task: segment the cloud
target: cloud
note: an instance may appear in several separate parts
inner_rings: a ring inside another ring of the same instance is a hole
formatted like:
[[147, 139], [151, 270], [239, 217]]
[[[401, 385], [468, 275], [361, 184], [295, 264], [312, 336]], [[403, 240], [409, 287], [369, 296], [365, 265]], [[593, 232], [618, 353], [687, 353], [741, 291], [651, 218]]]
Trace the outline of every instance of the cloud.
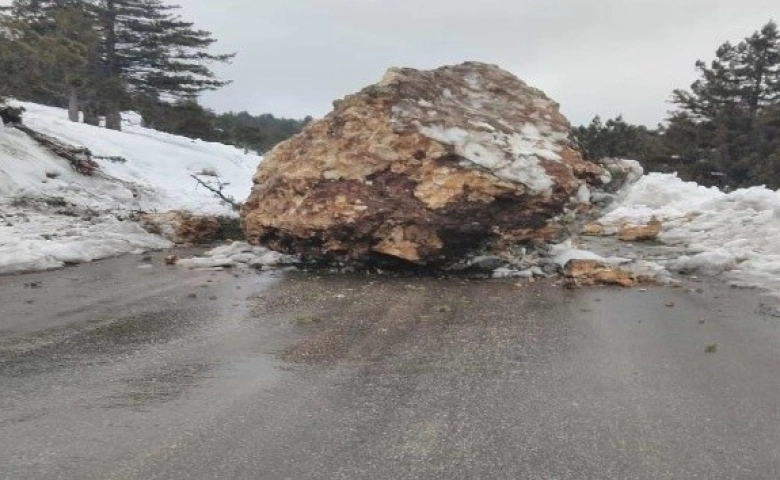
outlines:
[[328, 112], [332, 101], [378, 80], [386, 68], [393, 66], [428, 68], [473, 59], [497, 64], [547, 92], [558, 101], [573, 123], [587, 122], [595, 113], [611, 117], [622, 112], [629, 121], [653, 125], [662, 120], [669, 106], [665, 103], [673, 88], [687, 87], [695, 77], [694, 62], [700, 58], [711, 58], [717, 45], [726, 40], [739, 40], [761, 27], [770, 17], [780, 18], [780, 6], [776, 1], [752, 0], [688, 0], [684, 2], [665, 0], [559, 0], [547, 2], [524, 0], [483, 0], [475, 3], [432, 0], [327, 0], [222, 0], [183, 0], [181, 14], [214, 33], [218, 49], [240, 52], [233, 64], [216, 69], [235, 83], [204, 98], [206, 104], [218, 110], [245, 110], [299, 117], [309, 114], [320, 116]]

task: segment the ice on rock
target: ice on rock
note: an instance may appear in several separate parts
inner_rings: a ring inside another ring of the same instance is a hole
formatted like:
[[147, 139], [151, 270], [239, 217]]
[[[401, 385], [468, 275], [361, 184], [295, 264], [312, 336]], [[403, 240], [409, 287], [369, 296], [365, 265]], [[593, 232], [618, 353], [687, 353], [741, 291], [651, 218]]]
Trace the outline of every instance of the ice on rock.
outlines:
[[[549, 192], [554, 182], [539, 161], [539, 157], [559, 162], [560, 157], [556, 152], [560, 149], [552, 140], [561, 140], [557, 137], [546, 137], [541, 135], [538, 129], [531, 124], [527, 124], [519, 133], [506, 134], [502, 133], [474, 131], [470, 132], [460, 128], [446, 128], [442, 126], [423, 127], [419, 131], [430, 138], [454, 147], [455, 152], [473, 164], [491, 171], [500, 178], [521, 183], [537, 194]], [[510, 149], [513, 156], [508, 158], [502, 149], [497, 149], [496, 144]]]

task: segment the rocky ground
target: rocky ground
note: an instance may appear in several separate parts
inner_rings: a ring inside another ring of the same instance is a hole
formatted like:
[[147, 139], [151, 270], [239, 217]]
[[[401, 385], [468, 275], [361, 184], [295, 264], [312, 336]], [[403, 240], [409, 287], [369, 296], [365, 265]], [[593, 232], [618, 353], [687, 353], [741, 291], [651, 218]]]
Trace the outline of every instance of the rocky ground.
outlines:
[[766, 310], [761, 291], [732, 289], [717, 281], [685, 278], [680, 287], [617, 288], [603, 287], [568, 289], [546, 281], [439, 279], [266, 272], [237, 269], [219, 272], [163, 266], [163, 253], [148, 257], [128, 256], [51, 272], [0, 277], [0, 458], [3, 478], [731, 478], [774, 478], [780, 468], [778, 385], [780, 325]]

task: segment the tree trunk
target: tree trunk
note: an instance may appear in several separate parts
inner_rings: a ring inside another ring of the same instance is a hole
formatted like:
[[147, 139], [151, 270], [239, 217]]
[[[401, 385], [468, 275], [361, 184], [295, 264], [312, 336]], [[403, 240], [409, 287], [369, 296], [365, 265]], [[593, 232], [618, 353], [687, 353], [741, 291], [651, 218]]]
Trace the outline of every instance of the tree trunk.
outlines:
[[121, 131], [121, 114], [115, 106], [111, 105], [108, 110], [106, 116], [106, 128], [112, 130]]
[[88, 104], [83, 106], [83, 111], [84, 123], [90, 125], [99, 126], [100, 122], [100, 118], [99, 114], [97, 110], [93, 105]]
[[78, 90], [74, 87], [75, 88], [71, 88], [69, 100], [68, 113], [68, 117], [71, 122], [79, 122], [80, 103], [78, 94]]
[[[109, 94], [116, 93], [118, 96], [113, 99], [120, 103], [125, 91], [115, 91], [118, 87], [113, 82], [118, 82], [119, 74], [119, 70], [117, 64], [117, 13], [116, 0], [106, 0], [105, 4], [106, 10], [104, 19], [105, 25], [105, 35], [104, 46], [106, 54], [105, 71], [105, 77], [108, 85], [111, 85], [108, 91]], [[120, 104], [114, 104], [109, 100], [106, 110], [106, 120], [105, 127], [108, 129], [121, 131], [121, 123]]]
[[104, 47], [106, 54], [106, 77], [111, 78], [117, 74], [116, 54], [117, 44], [117, 34], [116, 30], [117, 14], [115, 0], [106, 0], [104, 22], [105, 34]]

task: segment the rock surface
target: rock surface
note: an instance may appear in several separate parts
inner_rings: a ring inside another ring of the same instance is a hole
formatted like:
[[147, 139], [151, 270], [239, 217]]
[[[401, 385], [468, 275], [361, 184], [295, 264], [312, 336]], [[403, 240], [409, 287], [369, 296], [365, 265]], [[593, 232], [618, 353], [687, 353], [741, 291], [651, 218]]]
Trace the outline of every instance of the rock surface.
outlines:
[[618, 285], [624, 287], [631, 287], [635, 285], [635, 281], [631, 273], [623, 270], [619, 268], [610, 266], [597, 260], [577, 259], [573, 259], [566, 264], [564, 268], [564, 274], [567, 279], [571, 280], [571, 286], [612, 285]]
[[595, 222], [584, 225], [579, 233], [584, 236], [606, 236], [606, 231], [605, 227], [601, 224], [597, 222]]
[[214, 216], [200, 216], [184, 211], [172, 211], [161, 213], [145, 213], [139, 216], [139, 221], [142, 227], [151, 233], [160, 235], [177, 244], [205, 244], [213, 242], [217, 237], [220, 230], [220, 221]]
[[561, 219], [590, 210], [590, 188], [605, 181], [604, 169], [585, 160], [570, 138], [570, 126], [552, 99], [496, 66], [472, 62], [432, 70], [390, 69], [381, 82], [334, 103], [334, 111], [268, 153], [254, 177], [254, 188], [242, 211], [242, 223], [248, 239], [271, 249], [329, 262], [444, 265], [475, 251], [499, 253], [510, 243], [550, 242], [560, 231]]
[[662, 231], [663, 223], [654, 217], [645, 225], [625, 225], [620, 228], [618, 234], [619, 240], [627, 242], [640, 242], [656, 240]]

